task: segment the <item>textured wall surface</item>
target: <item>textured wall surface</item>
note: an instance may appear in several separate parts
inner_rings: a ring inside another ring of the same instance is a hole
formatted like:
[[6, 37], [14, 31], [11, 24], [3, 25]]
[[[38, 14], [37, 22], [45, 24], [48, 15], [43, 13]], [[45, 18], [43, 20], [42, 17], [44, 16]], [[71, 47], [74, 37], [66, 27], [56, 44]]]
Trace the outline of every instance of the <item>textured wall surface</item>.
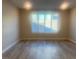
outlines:
[[17, 41], [18, 41], [19, 35], [19, 22], [18, 18], [19, 20], [18, 15], [19, 17], [18, 13], [18, 9], [15, 7], [10, 3], [6, 0], [3, 0], [2, 5], [3, 5], [2, 8], [3, 12], [2, 10], [2, 26], [3, 24], [2, 28], [3, 32], [2, 30], [2, 36], [3, 34], [2, 39], [3, 37], [2, 42], [2, 47], [3, 51], [9, 47], [9, 46]]
[[76, 40], [76, 9], [75, 8], [71, 10], [70, 23], [70, 39], [75, 42]]

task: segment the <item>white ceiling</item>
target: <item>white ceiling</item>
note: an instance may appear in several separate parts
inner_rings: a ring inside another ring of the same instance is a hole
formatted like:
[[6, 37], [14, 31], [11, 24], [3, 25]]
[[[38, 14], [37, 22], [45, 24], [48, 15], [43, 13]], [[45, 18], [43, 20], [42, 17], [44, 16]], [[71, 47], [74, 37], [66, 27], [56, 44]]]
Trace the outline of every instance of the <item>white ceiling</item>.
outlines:
[[[64, 0], [29, 0], [32, 4], [33, 5], [33, 9], [59, 9], [59, 7]], [[23, 8], [23, 4], [28, 0], [8, 0], [11, 2], [16, 6], [19, 8]], [[70, 8], [71, 8], [75, 7], [76, 1], [77, 0], [67, 0], [70, 4]]]

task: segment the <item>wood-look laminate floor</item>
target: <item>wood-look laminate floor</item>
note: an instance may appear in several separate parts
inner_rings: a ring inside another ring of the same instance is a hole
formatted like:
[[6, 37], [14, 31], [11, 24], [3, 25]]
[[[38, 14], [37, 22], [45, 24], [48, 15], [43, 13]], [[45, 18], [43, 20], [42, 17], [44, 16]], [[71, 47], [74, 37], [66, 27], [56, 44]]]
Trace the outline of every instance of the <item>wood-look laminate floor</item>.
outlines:
[[24, 42], [25, 41], [21, 42], [20, 42], [14, 47], [9, 51], [4, 54], [3, 55], [3, 59], [76, 59], [76, 49], [75, 44], [72, 43], [68, 41], [28, 41]]

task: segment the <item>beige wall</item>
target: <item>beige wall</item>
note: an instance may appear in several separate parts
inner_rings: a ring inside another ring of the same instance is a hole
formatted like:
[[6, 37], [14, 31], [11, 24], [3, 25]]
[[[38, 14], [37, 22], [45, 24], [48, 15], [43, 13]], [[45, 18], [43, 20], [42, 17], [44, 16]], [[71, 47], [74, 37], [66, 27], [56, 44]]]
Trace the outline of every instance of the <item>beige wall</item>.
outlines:
[[19, 22], [18, 17], [18, 9], [11, 4], [6, 0], [3, 0], [2, 5], [3, 5], [2, 8], [2, 31], [3, 29], [2, 34], [2, 47], [3, 53], [5, 49], [6, 50], [8, 48], [13, 44], [18, 41], [19, 35], [19, 27], [18, 23], [19, 25], [18, 20]]
[[71, 13], [70, 16], [70, 39], [75, 42], [76, 40], [76, 9], [74, 9], [76, 8], [72, 9], [70, 13]]
[[29, 39], [27, 38], [33, 38], [31, 39], [36, 38], [41, 38], [45, 39], [49, 38], [53, 39], [54, 38], [62, 38], [60, 39], [65, 38], [65, 39], [68, 38], [69, 32], [69, 12], [65, 11], [59, 11], [60, 15], [60, 19], [61, 17], [60, 22], [61, 20], [60, 25], [60, 31], [58, 33], [52, 34], [42, 34], [44, 33], [40, 34], [33, 34], [31, 30], [31, 22], [28, 15], [32, 12], [31, 11], [21, 10], [20, 11], [20, 27], [21, 39], [24, 40], [22, 39], [27, 40]]

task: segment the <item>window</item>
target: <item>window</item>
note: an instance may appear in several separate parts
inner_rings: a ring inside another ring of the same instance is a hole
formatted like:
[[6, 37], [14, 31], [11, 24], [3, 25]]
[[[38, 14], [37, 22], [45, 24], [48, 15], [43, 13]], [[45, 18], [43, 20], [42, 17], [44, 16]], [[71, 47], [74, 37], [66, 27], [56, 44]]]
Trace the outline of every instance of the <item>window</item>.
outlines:
[[32, 28], [32, 32], [35, 33], [51, 33], [58, 32], [59, 28], [58, 30], [59, 26], [59, 14], [56, 12], [32, 12], [31, 14]]

